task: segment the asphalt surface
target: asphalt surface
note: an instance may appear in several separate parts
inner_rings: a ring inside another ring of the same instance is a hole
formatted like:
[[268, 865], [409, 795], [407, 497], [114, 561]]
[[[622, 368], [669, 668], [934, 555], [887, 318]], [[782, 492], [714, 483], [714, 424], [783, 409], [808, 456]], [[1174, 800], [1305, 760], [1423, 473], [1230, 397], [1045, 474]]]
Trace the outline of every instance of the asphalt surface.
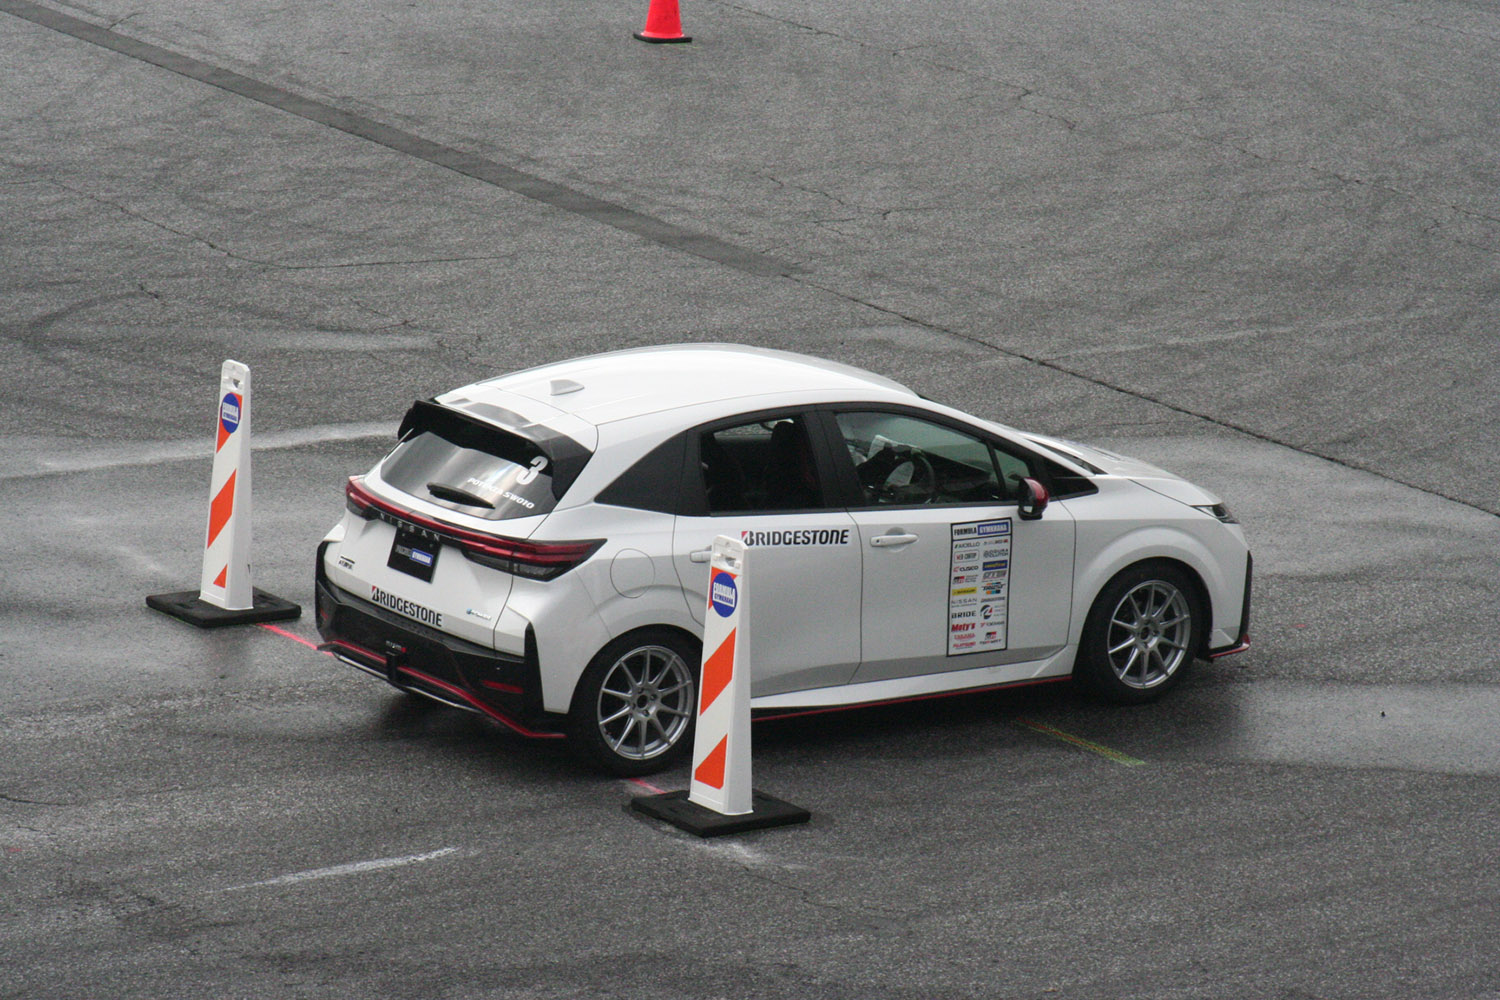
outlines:
[[[0, 997], [1500, 997], [1500, 388], [1494, 332], [1500, 325], [1500, 11], [1486, 3], [1098, 4], [684, 2], [685, 47], [636, 43], [646, 10], [612, 4], [223, 3], [204, 8], [153, 0], [67, 4], [0, 1], [0, 872]], [[756, 726], [756, 786], [813, 810], [811, 825], [703, 843], [628, 812], [642, 785], [588, 776], [558, 744], [526, 743], [455, 711], [417, 706], [310, 648], [312, 623], [202, 633], [146, 610], [145, 595], [194, 585], [206, 507], [216, 371], [231, 356], [255, 370], [255, 585], [311, 606], [311, 547], [340, 513], [342, 479], [374, 463], [410, 400], [516, 367], [624, 345], [728, 339], [847, 359], [984, 416], [1137, 454], [1220, 492], [1247, 525], [1258, 569], [1253, 650], [1197, 669], [1171, 699], [1142, 709], [1112, 710], [1058, 686]]]

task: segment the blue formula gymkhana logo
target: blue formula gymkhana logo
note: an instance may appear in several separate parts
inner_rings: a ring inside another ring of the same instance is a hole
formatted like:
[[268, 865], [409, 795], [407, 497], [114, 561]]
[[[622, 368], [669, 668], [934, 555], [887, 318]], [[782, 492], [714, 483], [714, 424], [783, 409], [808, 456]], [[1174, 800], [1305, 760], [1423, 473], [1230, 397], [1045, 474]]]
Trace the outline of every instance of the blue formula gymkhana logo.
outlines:
[[715, 572], [711, 582], [710, 595], [710, 603], [714, 610], [722, 617], [729, 618], [736, 609], [738, 596], [737, 587], [734, 576], [727, 572], [720, 570]]
[[233, 434], [239, 426], [241, 414], [241, 397], [233, 392], [225, 394], [221, 402], [220, 413], [220, 419], [223, 430], [227, 434]]

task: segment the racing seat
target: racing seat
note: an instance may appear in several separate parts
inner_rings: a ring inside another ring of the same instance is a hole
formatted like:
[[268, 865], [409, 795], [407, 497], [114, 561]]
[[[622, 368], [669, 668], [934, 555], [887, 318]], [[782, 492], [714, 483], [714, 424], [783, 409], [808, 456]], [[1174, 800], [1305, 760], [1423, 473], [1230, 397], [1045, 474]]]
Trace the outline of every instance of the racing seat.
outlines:
[[764, 476], [771, 506], [775, 509], [804, 509], [818, 506], [820, 501], [815, 463], [805, 430], [798, 421], [784, 420], [775, 425], [770, 438], [769, 455]]
[[746, 505], [745, 494], [745, 477], [734, 457], [728, 452], [712, 433], [704, 433], [700, 443], [700, 463], [708, 509], [712, 512], [719, 512], [744, 509]]

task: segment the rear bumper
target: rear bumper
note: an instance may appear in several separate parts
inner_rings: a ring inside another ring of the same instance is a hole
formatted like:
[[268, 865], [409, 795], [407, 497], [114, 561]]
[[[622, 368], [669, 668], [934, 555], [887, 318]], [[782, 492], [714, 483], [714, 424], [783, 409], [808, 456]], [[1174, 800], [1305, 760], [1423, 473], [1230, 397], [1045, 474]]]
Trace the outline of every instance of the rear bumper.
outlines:
[[551, 739], [561, 736], [560, 719], [542, 711], [540, 672], [534, 638], [528, 628], [525, 657], [507, 655], [440, 632], [404, 618], [331, 584], [323, 575], [321, 548], [315, 582], [316, 622], [325, 649], [342, 661], [400, 688], [455, 707], [482, 714], [524, 736]]

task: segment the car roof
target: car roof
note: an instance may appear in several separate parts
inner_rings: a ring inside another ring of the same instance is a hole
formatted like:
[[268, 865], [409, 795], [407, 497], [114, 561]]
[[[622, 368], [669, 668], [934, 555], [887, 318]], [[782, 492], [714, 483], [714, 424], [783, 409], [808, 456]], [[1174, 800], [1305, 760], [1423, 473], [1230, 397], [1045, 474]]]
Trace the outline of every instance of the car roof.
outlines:
[[578, 358], [488, 379], [439, 396], [437, 401], [494, 422], [496, 411], [524, 417], [524, 423], [545, 424], [579, 438], [583, 425], [591, 427], [686, 407], [722, 402], [726, 413], [751, 408], [745, 402], [762, 396], [767, 407], [777, 405], [777, 396], [804, 397], [809, 393], [853, 394], [875, 400], [912, 398], [918, 394], [893, 380], [845, 364], [791, 352], [731, 344], [688, 344], [631, 349]]

